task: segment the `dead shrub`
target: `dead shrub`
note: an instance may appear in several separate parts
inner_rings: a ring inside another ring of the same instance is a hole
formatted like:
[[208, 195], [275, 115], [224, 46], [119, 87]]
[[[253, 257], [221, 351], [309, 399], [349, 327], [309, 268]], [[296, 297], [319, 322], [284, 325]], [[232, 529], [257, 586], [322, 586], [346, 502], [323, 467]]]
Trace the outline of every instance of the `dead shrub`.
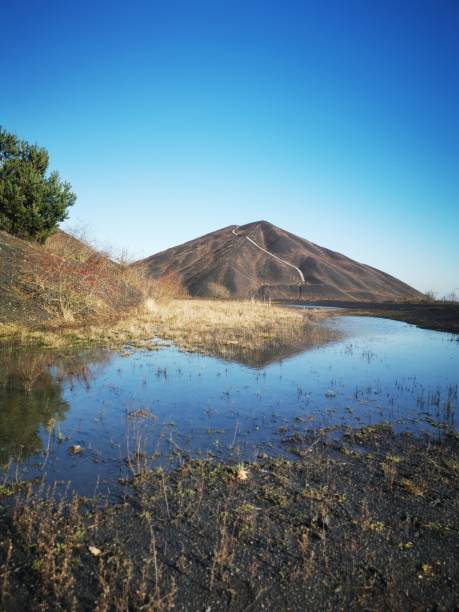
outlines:
[[207, 289], [209, 297], [222, 299], [226, 299], [230, 297], [230, 291], [223, 285], [213, 282], [207, 284]]
[[76, 238], [60, 231], [42, 251], [38, 251], [29, 263], [27, 269], [22, 271], [19, 281], [19, 289], [38, 302], [45, 311], [52, 316], [68, 322], [90, 317], [113, 316], [127, 313], [140, 306], [153, 292], [153, 283], [149, 282], [139, 270], [130, 265], [127, 259], [117, 262], [110, 258], [110, 254], [96, 249], [83, 237]]
[[162, 275], [156, 282], [154, 288], [154, 298], [161, 303], [168, 303], [176, 298], [183, 298], [188, 296], [188, 294], [177, 274], [173, 272], [169, 272]]

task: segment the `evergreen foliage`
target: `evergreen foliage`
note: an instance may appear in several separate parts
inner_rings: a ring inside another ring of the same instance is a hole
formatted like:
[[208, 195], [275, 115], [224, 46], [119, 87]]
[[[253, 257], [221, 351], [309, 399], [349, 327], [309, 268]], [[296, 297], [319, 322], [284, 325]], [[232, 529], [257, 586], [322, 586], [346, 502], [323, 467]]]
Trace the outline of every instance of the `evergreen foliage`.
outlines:
[[67, 209], [76, 202], [76, 196], [71, 190], [71, 184], [61, 180], [57, 171], [47, 174], [49, 159], [46, 149], [19, 139], [15, 134], [9, 133], [0, 127], [0, 228], [19, 237], [42, 242], [57, 229], [58, 223], [67, 218]]

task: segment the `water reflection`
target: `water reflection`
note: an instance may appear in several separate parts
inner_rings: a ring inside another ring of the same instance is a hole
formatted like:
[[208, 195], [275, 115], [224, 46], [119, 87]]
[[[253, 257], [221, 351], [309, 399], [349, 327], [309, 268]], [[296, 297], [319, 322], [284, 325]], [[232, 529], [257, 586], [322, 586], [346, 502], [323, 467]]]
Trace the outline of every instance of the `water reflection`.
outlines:
[[22, 350], [12, 347], [3, 347], [0, 353], [0, 464], [6, 464], [12, 459], [24, 459], [31, 455], [44, 452], [44, 443], [39, 431], [44, 429], [51, 433], [59, 422], [63, 421], [71, 405], [63, 397], [64, 385], [73, 385], [77, 380], [87, 386], [101, 371], [101, 366], [108, 363], [111, 354], [101, 349], [80, 352], [70, 351], [58, 353], [47, 350]]
[[[339, 317], [329, 322], [329, 333], [314, 339], [252, 347], [251, 351], [234, 348], [231, 361], [226, 350], [224, 359], [208, 355], [181, 352], [174, 347], [164, 346], [157, 350], [127, 349], [121, 353], [102, 351], [55, 352], [49, 351], [19, 352], [11, 349], [0, 352], [0, 460], [5, 464], [13, 455], [29, 456], [24, 477], [40, 476], [46, 454], [46, 474], [50, 480], [69, 480], [84, 494], [92, 494], [99, 479], [110, 484], [145, 463], [169, 465], [185, 456], [206, 456], [253, 460], [259, 452], [288, 453], [287, 438], [307, 431], [331, 427], [358, 427], [384, 422], [399, 430], [440, 433], [455, 428], [458, 402], [459, 343], [449, 341], [449, 335], [415, 328], [399, 322], [368, 318]], [[81, 447], [82, 453], [72, 454], [72, 445]]]
[[50, 383], [46, 388], [36, 389], [29, 391], [14, 389], [0, 388], [0, 464], [6, 464], [11, 459], [23, 459], [29, 456], [43, 451], [43, 441], [39, 434], [40, 428], [46, 428], [55, 423], [63, 420], [66, 413], [70, 408], [69, 403], [62, 398], [62, 389], [59, 383]]
[[222, 343], [220, 339], [214, 343], [207, 340], [202, 347], [198, 347], [200, 352], [207, 355], [246, 366], [257, 368], [263, 368], [269, 365], [299, 354], [324, 346], [343, 338], [343, 331], [326, 320], [322, 320], [311, 317], [310, 319], [306, 319], [303, 334], [295, 334], [291, 332], [284, 335], [273, 335], [271, 330], [262, 331], [252, 338], [249, 346], [236, 343]]

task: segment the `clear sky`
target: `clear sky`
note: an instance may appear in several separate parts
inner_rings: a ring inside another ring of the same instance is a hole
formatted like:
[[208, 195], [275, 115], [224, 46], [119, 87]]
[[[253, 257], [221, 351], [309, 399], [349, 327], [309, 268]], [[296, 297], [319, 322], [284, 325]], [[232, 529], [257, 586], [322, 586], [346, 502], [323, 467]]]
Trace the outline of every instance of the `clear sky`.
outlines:
[[277, 0], [143, 1], [27, 0], [3, 3], [0, 16], [0, 125], [48, 148], [52, 164], [72, 185], [79, 198], [71, 213], [70, 225], [85, 224], [97, 240], [143, 257], [224, 226], [265, 219], [296, 234], [392, 274], [422, 290], [433, 289], [444, 295], [459, 286], [459, 0]]

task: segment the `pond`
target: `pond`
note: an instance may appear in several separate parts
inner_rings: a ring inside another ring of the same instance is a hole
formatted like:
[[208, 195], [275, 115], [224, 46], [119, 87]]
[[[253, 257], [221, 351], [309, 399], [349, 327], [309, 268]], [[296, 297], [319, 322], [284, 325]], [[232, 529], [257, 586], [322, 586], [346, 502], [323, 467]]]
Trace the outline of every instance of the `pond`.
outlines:
[[227, 361], [208, 355], [182, 352], [173, 346], [156, 342], [149, 351], [129, 348], [119, 352], [100, 349], [70, 352], [2, 350], [0, 368], [0, 459], [10, 477], [31, 478], [45, 475], [48, 481], [71, 481], [71, 486], [84, 495], [93, 495], [96, 488], [115, 491], [118, 482], [146, 466], [173, 465], [189, 457], [212, 457], [234, 461], [255, 460], [260, 453], [289, 455], [286, 438], [293, 433], [335, 427], [338, 432], [345, 426], [357, 427], [389, 422], [395, 430], [420, 434], [425, 431], [438, 435], [457, 428], [459, 369], [459, 343], [454, 335], [420, 329], [400, 322], [377, 318], [338, 316], [329, 319], [328, 324], [338, 331], [341, 339], [291, 354], [273, 355], [261, 365], [258, 356], [254, 355], [253, 364]]

